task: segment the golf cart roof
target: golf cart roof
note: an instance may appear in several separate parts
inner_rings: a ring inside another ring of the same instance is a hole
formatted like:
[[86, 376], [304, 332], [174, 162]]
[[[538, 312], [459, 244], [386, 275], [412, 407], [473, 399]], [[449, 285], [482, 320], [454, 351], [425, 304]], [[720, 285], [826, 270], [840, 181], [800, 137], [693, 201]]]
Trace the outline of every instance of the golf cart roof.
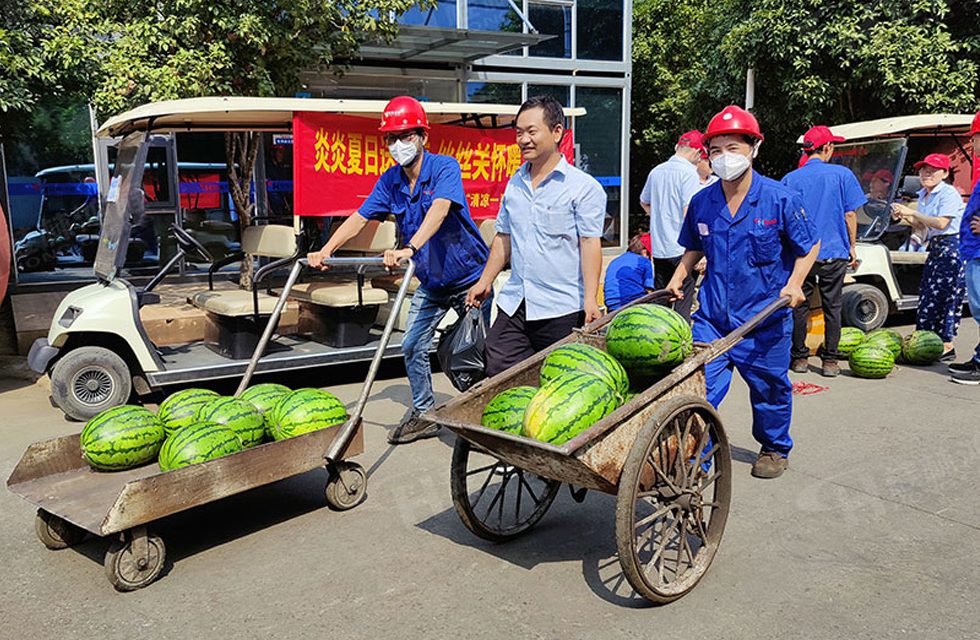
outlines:
[[[379, 119], [387, 100], [361, 100], [255, 97], [203, 97], [150, 103], [120, 114], [106, 121], [97, 132], [97, 137], [115, 137], [138, 131], [167, 132], [217, 131], [290, 131], [294, 112], [342, 113]], [[491, 127], [496, 128], [509, 126], [519, 109], [518, 105], [425, 102], [424, 107], [430, 123]], [[586, 115], [585, 108], [564, 108], [565, 117]]]
[[[933, 136], [939, 134], [954, 134], [967, 135], [974, 115], [950, 114], [921, 114], [916, 115], [893, 117], [831, 126], [832, 133], [844, 137], [849, 142], [872, 138], [879, 138], [913, 136]], [[802, 145], [804, 136], [800, 136], [796, 142]]]

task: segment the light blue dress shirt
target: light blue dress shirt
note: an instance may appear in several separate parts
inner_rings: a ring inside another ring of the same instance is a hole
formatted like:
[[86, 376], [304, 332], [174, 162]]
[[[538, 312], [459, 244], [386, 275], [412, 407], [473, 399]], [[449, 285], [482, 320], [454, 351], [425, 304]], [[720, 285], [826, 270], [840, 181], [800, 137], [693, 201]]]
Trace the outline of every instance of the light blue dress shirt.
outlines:
[[932, 216], [951, 217], [950, 223], [943, 230], [928, 228], [928, 239], [941, 235], [959, 234], [960, 225], [965, 208], [965, 204], [962, 197], [956, 188], [946, 182], [942, 182], [930, 193], [924, 188], [918, 192], [918, 213], [925, 215]]
[[499, 308], [509, 316], [514, 315], [523, 300], [526, 305], [525, 312], [527, 321], [555, 318], [583, 310], [584, 293], [580, 249], [580, 238], [602, 237], [607, 201], [605, 191], [593, 177], [571, 165], [562, 157], [553, 172], [532, 189], [528, 162], [511, 177], [506, 187], [495, 225], [496, 232], [510, 235], [511, 253], [511, 275], [500, 291], [497, 301]]
[[696, 166], [682, 157], [675, 155], [665, 162], [653, 168], [650, 172], [640, 196], [640, 202], [650, 205], [650, 222], [651, 250], [653, 257], [658, 259], [679, 257], [684, 253], [684, 248], [677, 242], [684, 219], [684, 207], [688, 206], [692, 198], [702, 187]]

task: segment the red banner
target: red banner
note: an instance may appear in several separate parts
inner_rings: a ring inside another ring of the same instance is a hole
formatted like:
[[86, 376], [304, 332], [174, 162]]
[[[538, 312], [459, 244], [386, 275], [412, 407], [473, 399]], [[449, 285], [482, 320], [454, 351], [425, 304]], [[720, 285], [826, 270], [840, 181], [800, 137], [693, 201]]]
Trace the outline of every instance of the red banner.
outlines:
[[[296, 112], [293, 119], [294, 189], [295, 212], [302, 216], [334, 216], [349, 215], [358, 209], [370, 193], [381, 174], [394, 164], [378, 128], [378, 120], [348, 115]], [[513, 129], [483, 129], [446, 125], [432, 125], [429, 134], [428, 151], [457, 158], [461, 167], [463, 184], [472, 218], [479, 219], [496, 217], [507, 181], [523, 163]], [[561, 148], [569, 162], [573, 162], [573, 143], [570, 131], [562, 141]]]

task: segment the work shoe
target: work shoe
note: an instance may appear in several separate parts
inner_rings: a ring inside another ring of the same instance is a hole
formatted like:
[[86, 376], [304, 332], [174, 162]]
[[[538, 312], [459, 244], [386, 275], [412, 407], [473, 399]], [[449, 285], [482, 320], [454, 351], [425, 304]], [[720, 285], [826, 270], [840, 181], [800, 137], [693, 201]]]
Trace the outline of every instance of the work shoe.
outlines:
[[836, 377], [840, 374], [841, 370], [838, 364], [837, 360], [832, 360], [828, 359], [822, 361], [822, 368], [821, 372], [822, 376], [830, 378]]
[[964, 363], [953, 363], [948, 366], [952, 381], [960, 384], [973, 385], [980, 385], [980, 363], [973, 359]]
[[950, 362], [954, 361], [956, 357], [956, 352], [954, 347], [948, 351], [944, 352], [939, 359], [940, 362]]
[[970, 373], [979, 369], [980, 369], [980, 362], [973, 358], [963, 363], [950, 363], [947, 368], [950, 373]]
[[788, 466], [788, 461], [786, 457], [778, 453], [769, 451], [762, 451], [753, 465], [751, 475], [755, 477], [768, 479], [780, 477]]
[[402, 423], [388, 434], [387, 442], [393, 445], [410, 443], [417, 440], [432, 437], [437, 435], [439, 430], [439, 425], [426, 421], [421, 418], [421, 412], [414, 410], [402, 421]]
[[806, 373], [808, 370], [808, 359], [804, 358], [798, 358], [793, 360], [790, 367], [793, 372], [798, 373]]

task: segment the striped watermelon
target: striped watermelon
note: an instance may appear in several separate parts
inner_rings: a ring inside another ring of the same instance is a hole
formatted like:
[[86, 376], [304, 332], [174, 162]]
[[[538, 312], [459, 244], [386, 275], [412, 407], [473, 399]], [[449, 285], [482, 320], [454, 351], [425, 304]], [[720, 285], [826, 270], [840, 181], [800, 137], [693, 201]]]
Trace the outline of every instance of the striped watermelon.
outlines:
[[924, 365], [931, 364], [939, 360], [944, 351], [944, 344], [940, 336], [935, 332], [923, 330], [917, 330], [905, 337], [902, 347], [902, 356], [905, 361], [911, 364]]
[[168, 437], [183, 427], [192, 424], [199, 408], [203, 405], [220, 396], [216, 392], [204, 389], [187, 389], [172, 394], [160, 404], [157, 416], [163, 424]]
[[346, 421], [348, 415], [343, 403], [331, 393], [319, 389], [303, 388], [292, 392], [281, 400], [272, 411], [269, 427], [271, 434], [275, 440], [281, 440], [331, 426]]
[[159, 453], [159, 464], [161, 471], [167, 471], [207, 461], [242, 450], [241, 442], [237, 434], [227, 426], [215, 423], [195, 423], [182, 428], [167, 439]]
[[524, 416], [523, 431], [525, 436], [556, 444], [562, 444], [584, 431], [616, 409], [619, 405], [615, 390], [603, 380], [590, 374], [579, 372], [570, 372], [560, 376], [539, 390], [529, 402]]
[[685, 359], [693, 350], [692, 332], [689, 324], [680, 314], [664, 306], [651, 304], [641, 304], [624, 310], [615, 316], [606, 331], [606, 347], [609, 353], [617, 359], [631, 376], [649, 377], [663, 375]]
[[93, 467], [103, 470], [122, 470], [148, 463], [156, 457], [166, 437], [163, 426], [157, 417], [151, 412], [143, 407], [124, 405], [106, 410], [93, 417], [86, 425], [80, 435], [80, 446], [83, 458]]
[[856, 348], [849, 357], [850, 369], [854, 375], [864, 378], [884, 378], [894, 369], [895, 359], [890, 350], [882, 344], [866, 342]]
[[239, 436], [243, 448], [248, 448], [262, 443], [266, 432], [266, 426], [264, 416], [252, 404], [239, 398], [231, 397], [219, 397], [201, 405], [193, 422], [198, 423], [208, 422], [222, 424], [232, 429]]
[[291, 389], [281, 384], [269, 383], [265, 383], [249, 387], [238, 397], [250, 403], [264, 415], [273, 408], [283, 397], [291, 392]]
[[866, 338], [865, 332], [858, 328], [854, 327], [842, 327], [838, 349], [841, 354], [846, 357], [850, 355]]
[[639, 392], [629, 392], [625, 395], [624, 399], [623, 404], [625, 404], [631, 401], [641, 393]]
[[887, 348], [892, 354], [894, 358], [898, 358], [902, 353], [903, 338], [897, 331], [887, 328], [879, 328], [867, 334], [865, 343], [874, 344]]
[[511, 433], [520, 435], [523, 430], [523, 423], [526, 407], [538, 390], [537, 388], [529, 386], [518, 386], [504, 391], [496, 395], [487, 405], [482, 415], [481, 423], [484, 427], [501, 430]]
[[544, 386], [562, 374], [574, 371], [578, 371], [598, 376], [604, 380], [618, 392], [621, 396], [628, 391], [629, 381], [626, 371], [617, 360], [601, 349], [585, 344], [569, 344], [557, 348], [550, 352], [543, 362], [540, 373], [540, 386]]

